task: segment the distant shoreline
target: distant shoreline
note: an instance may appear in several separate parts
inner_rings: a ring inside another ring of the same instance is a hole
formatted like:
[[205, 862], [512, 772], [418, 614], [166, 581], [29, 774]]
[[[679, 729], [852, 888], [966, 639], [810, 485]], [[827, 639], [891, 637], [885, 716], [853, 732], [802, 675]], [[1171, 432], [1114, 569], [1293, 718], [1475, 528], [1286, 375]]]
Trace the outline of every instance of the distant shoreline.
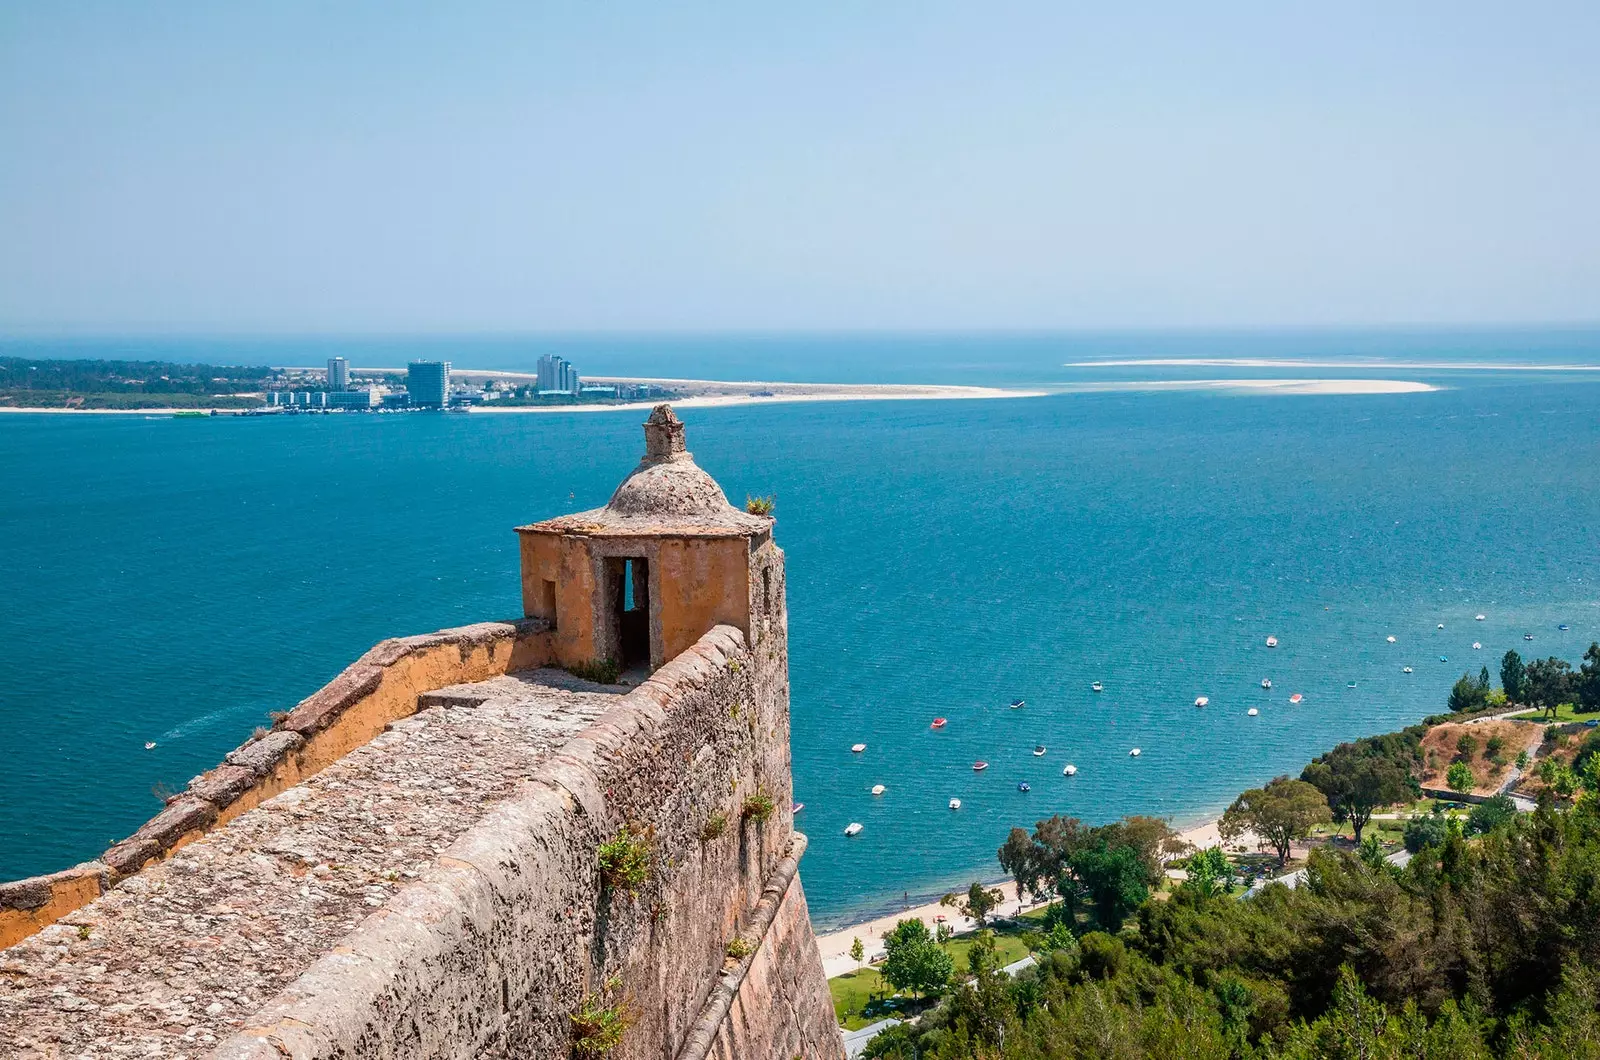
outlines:
[[[679, 408], [705, 408], [763, 404], [834, 401], [933, 400], [975, 400], [1044, 397], [1049, 391], [935, 384], [850, 384], [761, 382], [612, 377], [589, 377], [594, 384], [652, 384], [690, 393], [674, 398], [593, 404], [469, 406], [472, 413], [584, 413], [649, 409], [665, 401]], [[162, 416], [180, 413], [209, 413], [210, 407], [111, 409], [88, 409], [57, 407], [33, 408], [0, 406], [0, 413], [18, 413]], [[454, 378], [482, 379], [499, 378], [533, 378], [527, 373], [488, 371], [465, 369], [451, 372]], [[216, 408], [218, 415], [241, 415], [254, 409]], [[390, 370], [366, 368], [363, 373]]]

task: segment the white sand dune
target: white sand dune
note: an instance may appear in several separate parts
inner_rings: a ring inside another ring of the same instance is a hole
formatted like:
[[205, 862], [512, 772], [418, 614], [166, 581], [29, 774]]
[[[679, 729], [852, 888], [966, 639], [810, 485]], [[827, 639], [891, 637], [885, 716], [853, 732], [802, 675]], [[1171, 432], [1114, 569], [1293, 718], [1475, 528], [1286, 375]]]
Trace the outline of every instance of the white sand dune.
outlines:
[[1123, 381], [1073, 384], [1064, 389], [1075, 391], [1207, 391], [1296, 395], [1352, 395], [1405, 394], [1438, 391], [1440, 387], [1417, 381], [1378, 379], [1202, 379], [1197, 380]]
[[1308, 360], [1256, 358], [1156, 358], [1150, 359], [1102, 360], [1068, 362], [1062, 366], [1073, 368], [1129, 367], [1204, 367], [1378, 370], [1426, 370], [1580, 372], [1600, 371], [1600, 365], [1578, 364], [1531, 364], [1507, 362], [1407, 361], [1393, 361], [1380, 359]]

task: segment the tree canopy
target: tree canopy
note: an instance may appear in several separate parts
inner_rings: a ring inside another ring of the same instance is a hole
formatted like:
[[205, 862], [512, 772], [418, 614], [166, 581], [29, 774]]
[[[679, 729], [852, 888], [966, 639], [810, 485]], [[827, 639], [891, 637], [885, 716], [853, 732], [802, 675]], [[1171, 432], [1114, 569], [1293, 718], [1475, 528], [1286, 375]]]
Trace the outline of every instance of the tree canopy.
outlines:
[[1272, 846], [1281, 865], [1287, 863], [1293, 841], [1307, 837], [1315, 825], [1328, 822], [1332, 817], [1328, 801], [1322, 793], [1310, 783], [1283, 776], [1270, 781], [1265, 787], [1244, 792], [1226, 810], [1219, 821], [1219, 833], [1230, 840], [1250, 831]]
[[950, 955], [938, 945], [926, 926], [920, 919], [900, 920], [894, 929], [884, 936], [886, 959], [881, 968], [882, 977], [898, 990], [910, 990], [914, 995], [936, 993], [947, 985], [953, 972], [953, 961]]
[[1352, 823], [1356, 842], [1360, 844], [1363, 829], [1376, 809], [1407, 799], [1417, 790], [1409, 768], [1412, 753], [1408, 748], [1405, 761], [1385, 751], [1383, 745], [1366, 741], [1342, 744], [1307, 765], [1300, 778], [1312, 785], [1325, 797], [1334, 821]]

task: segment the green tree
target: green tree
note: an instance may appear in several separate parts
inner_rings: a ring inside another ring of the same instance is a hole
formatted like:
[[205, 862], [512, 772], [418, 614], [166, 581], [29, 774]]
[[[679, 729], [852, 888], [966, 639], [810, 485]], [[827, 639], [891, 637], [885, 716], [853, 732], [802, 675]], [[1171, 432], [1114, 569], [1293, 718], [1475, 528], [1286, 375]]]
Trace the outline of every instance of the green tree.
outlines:
[[1148, 875], [1136, 849], [1127, 845], [1113, 847], [1103, 841], [1093, 846], [1077, 850], [1068, 862], [1069, 872], [1080, 888], [1080, 895], [1093, 904], [1093, 918], [1102, 927], [1110, 931], [1119, 931], [1126, 918], [1149, 896]]
[[965, 895], [960, 897], [954, 894], [945, 894], [939, 903], [943, 906], [957, 907], [962, 915], [973, 919], [980, 930], [984, 927], [989, 914], [1000, 906], [1003, 900], [1003, 892], [997, 888], [985, 888], [981, 882], [973, 881]]
[[1302, 772], [1301, 779], [1313, 785], [1325, 798], [1335, 821], [1352, 823], [1357, 845], [1361, 842], [1363, 829], [1377, 809], [1406, 799], [1413, 791], [1409, 770], [1391, 758], [1361, 752], [1352, 744], [1346, 744], [1309, 764]]
[[1475, 835], [1484, 834], [1516, 817], [1516, 808], [1511, 799], [1503, 795], [1497, 795], [1475, 806], [1468, 818], [1467, 833]]
[[1514, 650], [1508, 650], [1502, 660], [1500, 671], [1502, 687], [1508, 700], [1517, 703], [1524, 702], [1524, 684], [1526, 669], [1520, 655]]
[[1470, 766], [1465, 762], [1456, 762], [1451, 765], [1446, 773], [1446, 785], [1452, 791], [1463, 794], [1472, 790], [1476, 783], [1476, 779]]
[[900, 920], [894, 929], [884, 936], [886, 959], [881, 970], [882, 977], [898, 990], [909, 990], [914, 995], [935, 993], [944, 988], [953, 973], [952, 957], [938, 945], [926, 926], [920, 919]]
[[1226, 839], [1233, 839], [1250, 831], [1268, 843], [1277, 854], [1281, 866], [1287, 863], [1294, 840], [1305, 838], [1314, 826], [1330, 821], [1332, 816], [1326, 797], [1312, 784], [1282, 776], [1271, 781], [1265, 787], [1244, 792], [1228, 807], [1219, 821], [1219, 833]]
[[1408, 853], [1417, 854], [1427, 847], [1443, 845], [1450, 833], [1445, 816], [1438, 814], [1412, 816], [1408, 821], [1403, 833], [1403, 844]]
[[1575, 690], [1580, 708], [1586, 712], [1600, 711], [1600, 642], [1592, 642], [1583, 657], [1583, 662], [1579, 670]]
[[1215, 897], [1228, 892], [1233, 885], [1234, 877], [1232, 866], [1220, 845], [1205, 848], [1196, 852], [1187, 859], [1185, 866], [1188, 878], [1185, 885], [1193, 888], [1206, 897]]
[[1469, 674], [1464, 673], [1453, 685], [1447, 701], [1447, 709], [1452, 713], [1462, 713], [1476, 710], [1484, 706], [1487, 700], [1488, 690], [1482, 686]]
[[1570, 699], [1574, 690], [1575, 676], [1569, 663], [1554, 656], [1528, 663], [1524, 680], [1526, 701], [1532, 705], [1541, 708], [1547, 717], [1554, 718], [1558, 705]]
[[857, 937], [853, 938], [849, 953], [849, 955], [854, 963], [859, 967], [863, 961], [865, 956], [864, 947], [861, 938]]

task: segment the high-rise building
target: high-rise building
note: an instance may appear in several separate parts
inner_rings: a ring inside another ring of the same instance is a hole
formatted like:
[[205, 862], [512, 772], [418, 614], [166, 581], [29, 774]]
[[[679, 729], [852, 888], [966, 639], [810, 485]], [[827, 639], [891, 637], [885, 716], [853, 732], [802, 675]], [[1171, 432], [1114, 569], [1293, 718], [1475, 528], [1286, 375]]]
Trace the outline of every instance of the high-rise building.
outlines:
[[451, 361], [413, 361], [408, 364], [407, 387], [411, 406], [442, 407], [448, 404], [450, 384]]
[[581, 380], [575, 366], [560, 356], [552, 355], [543, 355], [538, 359], [537, 388], [542, 393], [566, 393], [576, 396], [581, 390]]
[[334, 357], [327, 360], [327, 379], [328, 389], [332, 391], [343, 391], [348, 389], [349, 379], [349, 363], [345, 357]]

